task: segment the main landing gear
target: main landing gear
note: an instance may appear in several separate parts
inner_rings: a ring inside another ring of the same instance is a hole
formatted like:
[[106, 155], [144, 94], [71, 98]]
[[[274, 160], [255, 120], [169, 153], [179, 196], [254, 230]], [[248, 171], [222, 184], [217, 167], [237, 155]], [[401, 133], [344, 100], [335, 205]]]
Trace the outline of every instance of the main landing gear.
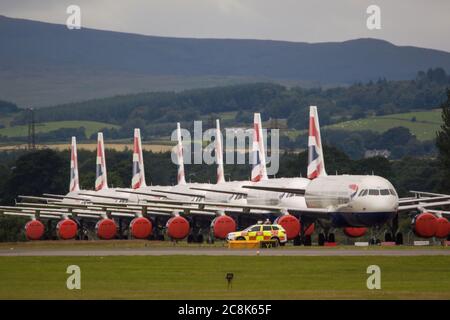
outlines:
[[319, 233], [318, 238], [318, 242], [319, 246], [324, 246], [325, 244], [325, 242], [335, 242], [335, 234], [333, 233], [329, 233], [329, 232], [327, 229], [326, 231]]
[[393, 219], [392, 219], [390, 228], [392, 232], [386, 232], [385, 237], [385, 241], [388, 242], [395, 242], [397, 246], [398, 245], [402, 245], [403, 243], [403, 235], [402, 233], [398, 231], [398, 226], [399, 216], [397, 213]]

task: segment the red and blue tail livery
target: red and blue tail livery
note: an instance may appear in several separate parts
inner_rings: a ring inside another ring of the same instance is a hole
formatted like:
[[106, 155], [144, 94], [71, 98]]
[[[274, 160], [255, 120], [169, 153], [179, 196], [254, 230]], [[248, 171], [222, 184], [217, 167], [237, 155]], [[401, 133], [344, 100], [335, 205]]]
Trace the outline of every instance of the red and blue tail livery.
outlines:
[[263, 138], [262, 129], [261, 117], [259, 113], [255, 113], [254, 116], [253, 144], [252, 146], [253, 162], [253, 166], [251, 174], [251, 182], [257, 182], [262, 180], [266, 180], [268, 179], [267, 175], [265, 157], [265, 151]]
[[142, 144], [141, 140], [140, 129], [136, 128], [134, 131], [134, 141], [133, 156], [132, 179], [132, 189], [138, 189], [146, 186], [144, 166], [142, 148]]
[[95, 190], [97, 191], [101, 190], [106, 189], [108, 188], [107, 181], [107, 176], [105, 158], [103, 135], [100, 131], [98, 134], [97, 151], [96, 167], [96, 171]]
[[218, 118], [216, 121], [216, 131], [215, 150], [217, 169], [217, 183], [221, 183], [225, 182], [224, 172], [223, 157], [223, 150], [222, 137], [220, 127], [220, 122]]
[[310, 106], [309, 130], [308, 145], [308, 158], [307, 177], [310, 179], [314, 179], [320, 176], [326, 176], [325, 166], [324, 162], [322, 145], [320, 133], [320, 129], [317, 108], [316, 106]]
[[70, 179], [69, 192], [76, 192], [80, 190], [79, 185], [78, 163], [77, 158], [77, 154], [76, 137], [72, 137], [71, 148], [70, 172]]
[[183, 148], [181, 134], [180, 123], [177, 123], [177, 142], [178, 140], [177, 147], [177, 151], [176, 149], [177, 155], [178, 167], [177, 182], [179, 185], [184, 184], [186, 184], [185, 177], [184, 165], [183, 152]]

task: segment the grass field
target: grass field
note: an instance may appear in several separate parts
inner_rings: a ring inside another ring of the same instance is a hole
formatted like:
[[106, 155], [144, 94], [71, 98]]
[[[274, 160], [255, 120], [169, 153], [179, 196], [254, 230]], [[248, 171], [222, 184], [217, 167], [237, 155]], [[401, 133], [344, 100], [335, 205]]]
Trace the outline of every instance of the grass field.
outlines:
[[[150, 249], [167, 248], [184, 248], [188, 249], [209, 248], [220, 248], [227, 247], [227, 243], [223, 241], [217, 241], [213, 244], [203, 243], [189, 243], [185, 240], [176, 242], [167, 241], [129, 240], [110, 240], [106, 241], [100, 240], [68, 240], [64, 241], [56, 240], [43, 240], [39, 241], [7, 242], [0, 242], [0, 250], [18, 250], [22, 249], [31, 250], [73, 250], [83, 250], [87, 249], [96, 250], [133, 249], [146, 248]], [[446, 250], [450, 251], [450, 246], [435, 245], [425, 246], [411, 246], [407, 245], [399, 246], [380, 246], [358, 247], [351, 245], [346, 245], [342, 244], [337, 247], [326, 247], [314, 245], [310, 247], [306, 246], [295, 246], [291, 243], [287, 243], [286, 246], [277, 248], [277, 250], [335, 250], [336, 248], [348, 250], [361, 250], [374, 251], [397, 250]]]
[[[370, 130], [382, 133], [393, 127], [403, 126], [410, 129], [411, 133], [415, 135], [420, 140], [430, 140], [435, 138], [436, 133], [439, 129], [442, 122], [440, 110], [434, 110], [432, 111], [414, 112], [395, 114], [383, 116], [379, 116], [343, 122], [323, 127], [326, 129], [340, 129], [353, 131], [364, 130]], [[417, 121], [411, 121], [414, 117]]]
[[[107, 299], [298, 299], [306, 298], [319, 299], [450, 299], [450, 256], [388, 257], [269, 257], [255, 256], [251, 257], [191, 256], [159, 256], [145, 257], [131, 256], [129, 257], [0, 257], [0, 299], [88, 299], [92, 298]], [[75, 264], [81, 268], [81, 290], [67, 290], [66, 285], [66, 267]], [[367, 277], [366, 270], [372, 263], [381, 267], [381, 290], [368, 290], [366, 286]], [[233, 287], [228, 291], [225, 276], [229, 271], [234, 273]]]
[[[44, 133], [56, 130], [62, 128], [77, 128], [84, 127], [86, 131], [86, 134], [88, 137], [93, 134], [104, 128], [118, 128], [119, 126], [107, 123], [91, 121], [57, 121], [51, 122], [37, 123], [35, 127], [36, 133]], [[23, 137], [28, 135], [28, 125], [22, 125], [18, 126], [8, 127], [0, 129], [0, 135], [11, 137]]]

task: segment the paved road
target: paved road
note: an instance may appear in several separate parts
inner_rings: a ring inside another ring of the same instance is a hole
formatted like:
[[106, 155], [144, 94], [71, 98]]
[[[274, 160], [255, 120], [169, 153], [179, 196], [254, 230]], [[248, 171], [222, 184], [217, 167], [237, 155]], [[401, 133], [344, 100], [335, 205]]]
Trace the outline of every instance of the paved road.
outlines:
[[263, 249], [259, 250], [253, 249], [242, 250], [237, 249], [217, 248], [200, 248], [196, 249], [190, 248], [166, 248], [162, 249], [150, 248], [138, 248], [136, 249], [34, 249], [0, 249], [0, 256], [152, 256], [175, 255], [196, 255], [219, 256], [254, 256], [258, 255], [263, 256], [425, 256], [450, 255], [450, 250], [446, 249], [406, 249], [402, 250], [390, 249], [383, 250], [357, 249], [299, 249], [301, 250], [289, 249], [285, 250], [281, 249]]

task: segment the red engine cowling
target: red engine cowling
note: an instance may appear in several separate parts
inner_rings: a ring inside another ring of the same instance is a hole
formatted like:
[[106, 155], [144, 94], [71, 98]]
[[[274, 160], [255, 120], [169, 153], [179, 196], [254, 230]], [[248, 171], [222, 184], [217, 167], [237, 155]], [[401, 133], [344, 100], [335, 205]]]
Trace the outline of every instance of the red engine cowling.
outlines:
[[236, 223], [233, 218], [230, 217], [226, 215], [222, 215], [217, 217], [212, 221], [211, 226], [213, 229], [213, 233], [215, 238], [222, 239], [226, 239], [228, 233], [236, 231]]
[[178, 240], [184, 239], [188, 236], [190, 229], [190, 225], [189, 223], [184, 217], [180, 216], [176, 216], [169, 219], [166, 224], [167, 232], [168, 236], [173, 239]]
[[[287, 236], [288, 240], [292, 240], [300, 234], [301, 227], [301, 223], [298, 218], [292, 215], [285, 215], [278, 217], [275, 221], [275, 223], [281, 225], [286, 231]], [[308, 236], [312, 235], [315, 229], [314, 223], [313, 225], [312, 223], [309, 227], [304, 230], [305, 235]]]
[[433, 214], [426, 212], [418, 215], [414, 218], [412, 222], [414, 231], [417, 236], [424, 238], [429, 238], [434, 236], [436, 232], [437, 226], [437, 218]]
[[435, 237], [440, 238], [445, 238], [449, 235], [450, 231], [450, 223], [446, 218], [442, 217], [436, 219], [436, 228]]
[[77, 223], [74, 221], [70, 219], [66, 219], [59, 221], [56, 228], [58, 237], [63, 240], [67, 240], [75, 238], [77, 234], [78, 228]]
[[288, 241], [289, 240], [291, 240], [298, 236], [300, 232], [301, 226], [299, 219], [298, 220], [295, 216], [289, 215], [285, 215], [278, 217], [275, 221], [275, 223], [280, 225], [285, 229]]
[[30, 240], [37, 240], [41, 239], [45, 231], [45, 228], [42, 222], [37, 220], [32, 220], [28, 222], [27, 222], [25, 226], [25, 234], [27, 239]]
[[365, 235], [367, 231], [367, 228], [363, 227], [345, 227], [344, 230], [344, 234], [349, 237], [356, 238], [361, 237]]
[[105, 240], [109, 240], [114, 238], [116, 236], [117, 232], [117, 225], [115, 221], [112, 219], [106, 218], [98, 221], [95, 227], [98, 238]]
[[130, 232], [132, 236], [133, 237], [137, 239], [145, 239], [149, 237], [152, 233], [152, 227], [153, 229], [152, 223], [150, 220], [144, 217], [136, 217], [131, 221], [130, 226]]

